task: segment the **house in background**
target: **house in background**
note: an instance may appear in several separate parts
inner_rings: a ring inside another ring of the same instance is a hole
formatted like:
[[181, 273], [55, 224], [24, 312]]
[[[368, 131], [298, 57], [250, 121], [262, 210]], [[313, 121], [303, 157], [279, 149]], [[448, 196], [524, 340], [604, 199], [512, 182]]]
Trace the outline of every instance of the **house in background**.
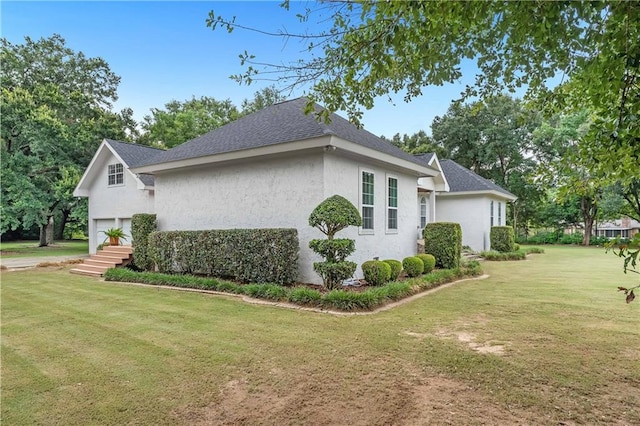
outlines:
[[640, 222], [637, 221], [628, 217], [623, 217], [620, 219], [598, 223], [593, 234], [599, 237], [614, 238], [618, 237], [623, 238], [633, 238], [636, 234], [640, 233]]
[[[338, 237], [355, 239], [356, 251], [349, 259], [359, 264], [374, 257], [400, 259], [416, 253], [418, 230], [433, 221], [458, 221], [465, 216], [465, 211], [445, 216], [453, 207], [440, 211], [437, 203], [453, 188], [448, 175], [435, 155], [427, 161], [409, 154], [333, 113], [329, 123], [317, 121], [313, 114], [303, 114], [307, 99], [300, 98], [276, 104], [244, 117], [167, 151], [159, 151], [134, 145], [104, 141], [75, 191], [77, 196], [89, 196], [91, 232], [96, 232], [106, 218], [123, 225], [135, 213], [157, 213], [158, 230], [192, 230], [246, 228], [297, 228], [300, 242], [299, 281], [317, 283], [321, 281], [311, 265], [321, 258], [308, 248], [309, 240], [324, 237], [318, 230], [308, 225], [308, 216], [317, 205], [329, 196], [339, 194], [351, 201], [359, 210], [363, 218], [362, 227], [342, 230]], [[465, 195], [455, 199], [468, 214], [482, 216], [470, 222], [488, 232], [490, 225], [487, 209], [496, 188], [485, 191], [466, 191], [473, 208], [463, 202]], [[111, 166], [119, 164], [128, 180], [121, 192], [112, 190]], [[502, 202], [510, 197], [501, 192], [494, 198]], [[115, 210], [111, 203], [118, 201], [124, 210]], [[94, 238], [89, 244], [93, 253], [98, 241]], [[463, 226], [463, 234], [477, 231]], [[505, 222], [503, 216], [494, 219], [496, 224]], [[131, 153], [130, 158], [119, 151]]]

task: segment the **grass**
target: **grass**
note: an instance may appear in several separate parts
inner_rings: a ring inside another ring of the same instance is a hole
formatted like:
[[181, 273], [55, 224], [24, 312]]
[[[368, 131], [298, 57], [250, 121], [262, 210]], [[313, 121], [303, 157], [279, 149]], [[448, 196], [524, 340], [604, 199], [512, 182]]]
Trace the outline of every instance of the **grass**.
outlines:
[[[339, 316], [248, 304], [234, 298], [111, 283], [69, 274], [66, 267], [2, 273], [2, 420], [8, 424], [311, 424], [640, 424], [640, 303], [625, 304], [617, 285], [632, 286], [638, 278], [622, 273], [620, 259], [597, 248], [549, 247], [544, 255], [533, 256], [522, 262], [490, 262], [483, 265], [490, 279], [463, 282], [380, 314], [364, 316]], [[482, 353], [479, 349], [501, 347], [504, 354]], [[314, 299], [317, 295], [299, 294], [300, 299]]]
[[46, 247], [38, 247], [39, 241], [23, 241], [3, 242], [0, 244], [1, 256], [4, 258], [37, 257], [52, 256], [64, 256], [83, 255], [88, 254], [88, 241], [73, 240], [69, 241], [57, 241], [54, 245]]

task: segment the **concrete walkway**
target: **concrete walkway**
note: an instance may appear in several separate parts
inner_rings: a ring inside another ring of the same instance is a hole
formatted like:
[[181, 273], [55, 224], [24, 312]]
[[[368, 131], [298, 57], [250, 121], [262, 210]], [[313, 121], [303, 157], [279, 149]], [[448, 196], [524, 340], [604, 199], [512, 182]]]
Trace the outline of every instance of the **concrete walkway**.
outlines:
[[87, 253], [87, 255], [47, 256], [33, 257], [11, 258], [0, 258], [0, 265], [1, 265], [9, 269], [18, 269], [34, 267], [40, 263], [47, 262], [53, 262], [55, 263], [73, 259], [81, 259], [89, 257]]

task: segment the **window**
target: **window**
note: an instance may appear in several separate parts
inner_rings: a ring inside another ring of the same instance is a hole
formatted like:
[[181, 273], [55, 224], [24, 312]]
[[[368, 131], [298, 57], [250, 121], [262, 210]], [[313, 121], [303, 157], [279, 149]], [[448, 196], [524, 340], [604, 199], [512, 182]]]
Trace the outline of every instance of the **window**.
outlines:
[[494, 203], [495, 202], [491, 201], [490, 206], [490, 226], [493, 227], [494, 225]]
[[498, 226], [501, 226], [502, 224], [502, 219], [501, 202], [498, 202]]
[[426, 197], [421, 197], [420, 204], [420, 227], [423, 228], [426, 226], [427, 222], [427, 202]]
[[387, 207], [387, 230], [397, 231], [398, 227], [398, 179], [391, 177], [387, 177], [387, 196], [388, 200]]
[[108, 165], [108, 186], [117, 185], [121, 185], [124, 183], [123, 176], [124, 178], [123, 169], [123, 165], [120, 163]]
[[363, 171], [362, 174], [361, 196], [362, 216], [363, 221], [362, 226], [363, 230], [374, 230], [374, 173]]

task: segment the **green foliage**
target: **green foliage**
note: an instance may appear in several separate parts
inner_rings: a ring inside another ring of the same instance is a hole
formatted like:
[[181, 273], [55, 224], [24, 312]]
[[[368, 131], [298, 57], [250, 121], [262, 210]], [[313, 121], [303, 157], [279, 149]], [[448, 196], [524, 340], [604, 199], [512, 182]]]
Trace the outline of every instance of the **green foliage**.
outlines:
[[322, 277], [324, 285], [329, 289], [339, 288], [343, 280], [351, 277], [357, 268], [357, 264], [345, 260], [347, 256], [355, 250], [355, 241], [347, 239], [334, 239], [334, 235], [341, 230], [349, 226], [361, 226], [361, 218], [360, 214], [353, 204], [343, 197], [338, 195], [333, 195], [322, 202], [313, 210], [309, 217], [309, 225], [318, 229], [327, 236], [327, 240], [313, 240], [309, 242], [309, 247], [324, 258], [324, 262], [314, 262], [313, 269]]
[[108, 229], [100, 232], [104, 233], [107, 239], [112, 238], [116, 238], [120, 239], [125, 240], [129, 237], [125, 234], [123, 229], [121, 228], [110, 228]]
[[347, 261], [335, 262], [330, 262], [326, 261], [324, 262], [314, 262], [313, 267], [314, 271], [320, 275], [326, 288], [331, 289], [339, 288], [344, 280], [352, 277], [358, 265], [354, 262]]
[[360, 292], [336, 289], [323, 294], [317, 290], [304, 287], [284, 287], [272, 284], [251, 284], [241, 285], [227, 281], [190, 275], [169, 274], [146, 272], [137, 272], [124, 268], [115, 268], [107, 270], [105, 274], [105, 281], [135, 282], [156, 285], [170, 286], [248, 295], [257, 298], [275, 301], [285, 301], [302, 305], [326, 309], [345, 311], [361, 311], [372, 310], [389, 302], [399, 300], [421, 291], [433, 288], [460, 278], [480, 275], [482, 271], [478, 262], [471, 261], [462, 267], [451, 270], [441, 270], [402, 282], [393, 282]]
[[296, 287], [291, 289], [288, 295], [287, 299], [289, 302], [301, 305], [311, 305], [318, 306], [322, 298], [322, 294], [318, 290], [305, 287]]
[[536, 247], [528, 247], [523, 250], [528, 254], [542, 254], [544, 253], [544, 249]]
[[428, 223], [423, 231], [423, 236], [425, 243], [425, 253], [433, 255], [436, 260], [436, 266], [445, 269], [451, 269], [459, 267], [462, 248], [462, 233], [460, 224], [447, 222]]
[[318, 229], [330, 239], [339, 231], [349, 226], [361, 226], [362, 220], [359, 211], [350, 201], [339, 195], [333, 195], [322, 202], [315, 208], [309, 217], [309, 225]]
[[364, 262], [361, 266], [365, 280], [370, 284], [375, 286], [379, 286], [384, 284], [390, 280], [392, 271], [391, 266], [385, 262], [377, 260], [372, 260]]
[[350, 239], [331, 239], [321, 240], [315, 239], [310, 241], [309, 246], [313, 251], [319, 254], [329, 262], [335, 263], [344, 261], [347, 257], [355, 251], [355, 241]]
[[521, 251], [503, 252], [491, 250], [492, 251], [484, 251], [480, 252], [480, 256], [482, 256], [485, 260], [490, 261], [500, 261], [521, 260], [525, 260], [526, 256], [526, 251]]
[[514, 242], [514, 246], [513, 251], [519, 251], [521, 248], [519, 244], [515, 243]]
[[131, 109], [117, 113], [111, 112], [111, 105], [117, 98], [117, 88], [120, 78], [112, 73], [107, 63], [102, 58], [89, 58], [80, 52], [75, 52], [67, 47], [63, 38], [57, 35], [35, 41], [26, 36], [24, 44], [13, 44], [5, 39], [1, 39], [0, 100], [2, 107], [0, 131], [2, 166], [0, 173], [2, 188], [0, 208], [0, 233], [22, 229], [28, 230], [35, 225], [46, 231], [51, 217], [58, 216], [62, 221], [57, 235], [63, 235], [66, 222], [78, 208], [83, 212], [87, 203], [73, 196], [73, 190], [90, 161], [102, 138], [126, 139], [128, 134], [136, 135]]
[[390, 280], [393, 281], [397, 280], [397, 279], [402, 271], [402, 262], [399, 261], [394, 259], [388, 259], [382, 261], [386, 263], [391, 267], [391, 271]]
[[407, 257], [403, 260], [402, 264], [405, 272], [408, 277], [416, 277], [422, 274], [424, 270], [424, 263], [419, 257], [411, 256], [412, 257]]
[[[449, 1], [393, 2], [364, 1], [323, 3], [303, 9], [297, 14], [300, 20], [312, 26], [319, 19], [318, 32], [301, 34], [279, 33], [286, 41], [295, 36], [307, 44], [300, 50], [311, 54], [287, 66], [276, 60], [255, 59], [248, 51], [239, 56], [247, 71], [232, 78], [248, 84], [262, 77], [285, 83], [290, 88], [311, 86], [308, 95], [310, 102], [318, 101], [327, 107], [319, 115], [326, 119], [332, 111], [346, 111], [351, 121], [359, 123], [363, 108], [372, 109], [376, 97], [401, 92], [407, 101], [422, 94], [425, 87], [455, 82], [461, 78], [461, 62], [472, 57], [478, 68], [475, 84], [467, 87], [464, 96], [482, 98], [527, 87], [526, 97], [544, 108], [546, 113], [589, 108], [596, 118], [579, 153], [600, 175], [610, 179], [634, 177], [640, 157], [637, 146], [640, 135], [637, 116], [640, 104], [638, 58], [640, 43], [640, 9], [632, 2], [453, 2]], [[239, 25], [234, 20], [215, 15], [212, 10], [206, 24], [213, 29], [220, 27], [230, 32]], [[559, 75], [565, 76], [562, 83], [550, 91], [547, 82]], [[325, 17], [332, 16], [332, 26], [326, 30]], [[286, 1], [282, 6], [288, 9], [292, 2]]]
[[142, 127], [145, 132], [138, 140], [139, 143], [167, 148], [171, 148], [209, 132], [238, 118], [240, 113], [229, 99], [221, 101], [205, 96], [198, 98], [194, 98], [181, 102], [173, 100], [164, 105], [164, 109], [152, 108], [151, 114], [144, 117]]
[[271, 282], [281, 284], [288, 284], [295, 281], [297, 274], [297, 264], [299, 245], [296, 229], [231, 229], [225, 230], [191, 231], [174, 231], [154, 232], [149, 235], [149, 256], [160, 272], [200, 274], [225, 278], [232, 278], [247, 282]]
[[143, 213], [144, 214], [135, 214], [132, 216], [131, 227], [134, 263], [136, 267], [142, 270], [152, 270], [154, 266], [153, 262], [149, 255], [149, 235], [153, 232], [157, 230], [157, 224], [156, 215]]
[[425, 274], [429, 273], [434, 269], [436, 262], [435, 258], [434, 256], [430, 254], [426, 254], [422, 253], [422, 254], [415, 255], [422, 260], [424, 265], [424, 269], [423, 273]]
[[492, 226], [490, 232], [490, 245], [491, 249], [500, 252], [512, 252], [516, 250], [514, 250], [515, 238], [513, 228], [510, 226]]

